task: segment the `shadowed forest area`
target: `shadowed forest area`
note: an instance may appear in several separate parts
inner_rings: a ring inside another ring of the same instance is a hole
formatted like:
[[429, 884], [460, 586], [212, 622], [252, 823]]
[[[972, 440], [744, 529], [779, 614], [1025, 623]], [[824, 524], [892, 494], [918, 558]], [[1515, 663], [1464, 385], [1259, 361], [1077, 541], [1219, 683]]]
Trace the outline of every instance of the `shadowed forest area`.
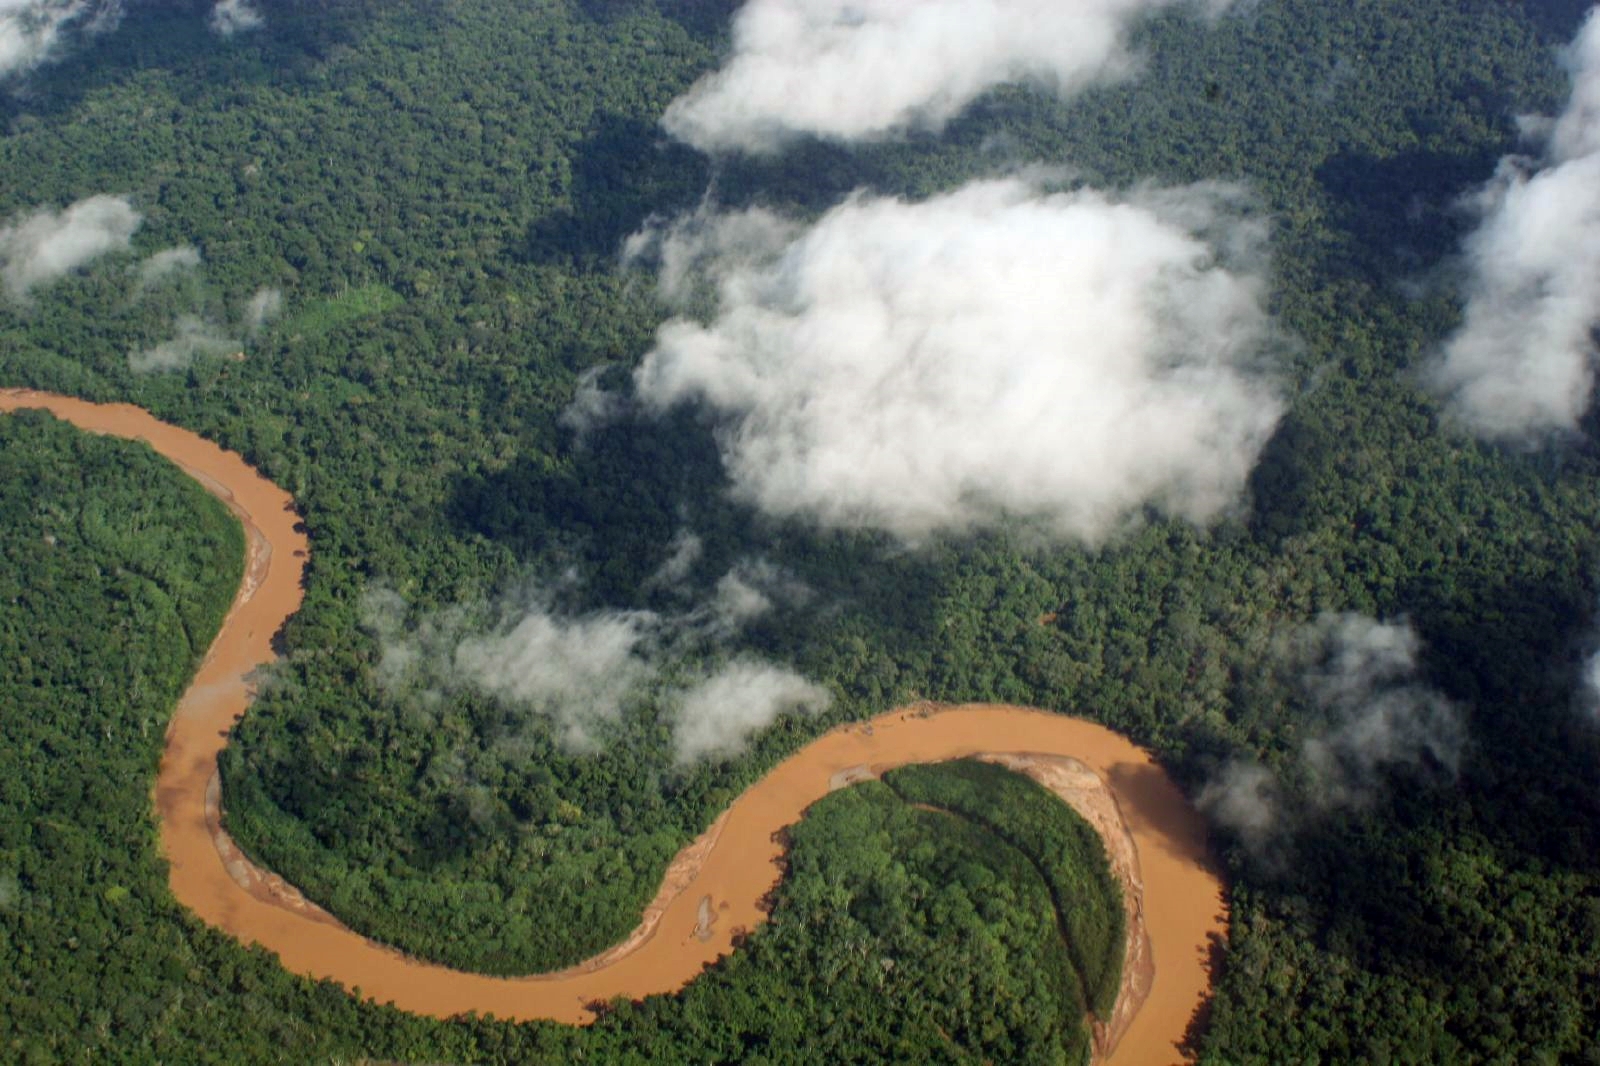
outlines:
[[[496, 974], [563, 967], [631, 931], [670, 857], [777, 760], [828, 728], [915, 699], [1016, 702], [1094, 718], [1151, 748], [1196, 801], [1241, 759], [1274, 773], [1293, 821], [1263, 836], [1218, 823], [1234, 909], [1201, 1061], [1600, 1061], [1600, 742], [1582, 667], [1600, 643], [1600, 463], [1594, 420], [1544, 448], [1486, 443], [1465, 433], [1424, 384], [1430, 359], [1461, 317], [1459, 248], [1473, 221], [1460, 204], [1521, 144], [1516, 116], [1559, 112], [1570, 86], [1556, 58], [1589, 7], [1576, 1], [1262, 0], [1213, 19], [1176, 6], [1135, 23], [1138, 75], [1064, 99], [1022, 85], [990, 89], [947, 125], [857, 146], [804, 137], [775, 155], [705, 156], [668, 138], [661, 113], [727, 51], [733, 0], [257, 2], [262, 28], [224, 38], [206, 29], [207, 3], [148, 1], [0, 89], [0, 223], [99, 195], [125, 196], [143, 218], [128, 247], [0, 305], [0, 383], [136, 403], [239, 452], [299, 500], [312, 542], [304, 606], [222, 762], [228, 827], [244, 848], [360, 932], [426, 958]], [[800, 825], [771, 921], [681, 995], [615, 1005], [593, 1029], [411, 1019], [295, 978], [189, 919], [167, 894], [147, 800], [165, 718], [236, 587], [239, 535], [205, 494], [138, 446], [83, 437], [39, 415], [0, 417], [0, 904], [0, 1058], [22, 1061], [266, 1061], [280, 1058], [591, 1062], [1083, 1061], [1082, 991], [1062, 969], [1052, 891], [1005, 825], [918, 811], [895, 779], [833, 795]], [[1217, 180], [1243, 183], [1267, 225], [1268, 308], [1287, 340], [1272, 351], [1284, 408], [1237, 504], [1200, 526], [1147, 507], [1096, 546], [1043, 535], [1024, 520], [920, 541], [769, 514], [737, 492], [723, 458], [731, 424], [703, 403], [659, 414], [630, 394], [632, 375], [674, 310], [622, 245], [632, 233], [706, 205], [815, 219], [857, 188], [914, 199], [1039, 164], [1100, 188]], [[1296, 632], [1347, 612], [1406, 622], [1417, 637], [1416, 681], [1458, 710], [1460, 745], [1331, 789], [1303, 755], [1328, 714], [1284, 658]], [[662, 661], [580, 744], [508, 688], [458, 683], [451, 651], [523, 612], [632, 624]], [[760, 659], [825, 689], [827, 709], [779, 716], [735, 749], [682, 758], [672, 694], [726, 665]], [[136, 372], [129, 357], [180, 337], [186, 315], [207, 331], [165, 372]], [[991, 784], [1005, 817], [1053, 819], [1054, 801]], [[616, 409], [586, 426], [563, 414], [596, 383]], [[196, 261], [147, 282], [141, 266], [160, 250], [188, 247]], [[740, 615], [729, 598], [743, 586], [770, 605]], [[925, 787], [961, 796], [970, 768]]]

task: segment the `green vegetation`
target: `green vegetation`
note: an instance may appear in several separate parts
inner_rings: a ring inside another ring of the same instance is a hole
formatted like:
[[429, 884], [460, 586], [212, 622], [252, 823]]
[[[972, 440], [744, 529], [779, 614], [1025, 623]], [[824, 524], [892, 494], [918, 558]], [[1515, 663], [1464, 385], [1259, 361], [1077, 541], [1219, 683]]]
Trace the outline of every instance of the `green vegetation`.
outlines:
[[[40, 414], [0, 417], [0, 634], [8, 666], [0, 685], [0, 996], [0, 1056], [8, 1062], [239, 1062], [374, 1057], [487, 1062], [740, 1062], [816, 1060], [1082, 1062], [1087, 1048], [1081, 1001], [1063, 969], [1050, 896], [1029, 858], [973, 824], [910, 808], [879, 784], [828, 797], [794, 833], [790, 874], [771, 921], [683, 997], [622, 1006], [591, 1031], [473, 1021], [438, 1023], [359, 1003], [338, 987], [291, 977], [269, 956], [202, 926], [171, 899], [156, 851], [148, 800], [168, 713], [232, 598], [243, 558], [241, 532], [219, 503], [142, 445], [85, 436]], [[1029, 799], [1042, 822], [1061, 806], [1042, 793]]]
[[[619, 1010], [609, 1019], [641, 1062], [929, 1062], [1086, 1063], [1089, 1043], [1077, 975], [1065, 965], [1051, 898], [1031, 859], [975, 822], [909, 806], [882, 783], [866, 782], [820, 800], [792, 832], [788, 874], [772, 917], [736, 954], [685, 990], [676, 1004], [662, 998]], [[1037, 789], [1026, 801], [1044, 819], [1063, 806]]]
[[[1553, 56], [1588, 6], [1561, 0], [1270, 0], [1208, 27], [1178, 10], [1141, 28], [1142, 76], [1066, 104], [1017, 88], [990, 93], [947, 132], [857, 150], [807, 143], [774, 160], [719, 164], [721, 198], [814, 213], [858, 185], [915, 196], [1017, 163], [1069, 164], [1100, 184], [1230, 178], [1251, 186], [1273, 221], [1273, 310], [1299, 341], [1284, 372], [1292, 402], [1237, 515], [1206, 531], [1155, 518], [1103, 550], [1051, 547], [1001, 532], [902, 552], [869, 535], [826, 535], [763, 521], [727, 501], [711, 431], [693, 416], [621, 424], [578, 445], [558, 420], [584, 370], [638, 360], [664, 312], [614, 252], [648, 215], [694, 205], [713, 177], [707, 160], [661, 143], [655, 124], [665, 104], [717, 59], [729, 0], [480, 0], [471, 4], [262, 2], [270, 32], [213, 38], [197, 1], [132, 4], [122, 24], [0, 98], [0, 216], [99, 193], [128, 193], [145, 216], [137, 253], [191, 242], [205, 261], [189, 281], [131, 299], [130, 256], [114, 256], [0, 311], [0, 382], [136, 402], [242, 452], [301, 501], [313, 544], [305, 607], [283, 634], [287, 656], [223, 765], [231, 828], [250, 851], [360, 928], [422, 954], [504, 971], [571, 962], [630, 929], [669, 855], [767, 767], [823, 728], [911, 697], [1010, 700], [1092, 715], [1148, 744], [1193, 792], [1236, 755], [1292, 763], [1313, 708], [1272, 666], [1284, 634], [1325, 610], [1408, 616], [1426, 643], [1425, 678], [1463, 706], [1471, 739], [1455, 781], [1396, 777], [1371, 804], [1310, 825], [1263, 863], [1226, 838], [1235, 922], [1205, 1053], [1210, 1061], [1596, 1061], [1600, 1013], [1600, 739], [1575, 707], [1599, 598], [1600, 461], [1593, 435], [1542, 454], [1492, 448], [1457, 435], [1417, 383], [1422, 362], [1458, 314], [1443, 268], [1468, 221], [1453, 205], [1518, 144], [1513, 115], [1556, 108], [1566, 88]], [[15, 1056], [239, 1061], [288, 1055], [592, 1061], [819, 1060], [816, 1037], [847, 1016], [863, 1060], [900, 1058], [897, 1033], [925, 1052], [960, 998], [881, 1000], [872, 971], [893, 942], [896, 981], [943, 983], [942, 956], [883, 915], [859, 957], [854, 924], [813, 927], [806, 893], [803, 825], [780, 921], [679, 999], [619, 1009], [595, 1034], [402, 1020], [296, 980], [192, 924], [165, 898], [144, 812], [161, 722], [227, 589], [222, 567], [194, 568], [204, 501], [159, 492], [136, 447], [72, 440], [31, 420], [0, 420], [0, 464], [39, 447], [38, 471], [115, 455], [115, 470], [53, 506], [107, 508], [64, 523], [99, 560], [68, 577], [19, 526], [48, 495], [5, 466], [0, 719], [6, 734], [0, 898], [32, 901], [0, 910], [0, 1022]], [[744, 758], [676, 766], [657, 706], [632, 706], [596, 756], [565, 751], [547, 722], [462, 691], [431, 702], [381, 686], [367, 596], [380, 587], [404, 597], [410, 622], [544, 580], [567, 608], [675, 608], [670, 592], [645, 586], [683, 527], [706, 542], [688, 584], [702, 595], [733, 562], [760, 553], [813, 588], [810, 603], [760, 621], [735, 646], [794, 664], [838, 694], [832, 712], [769, 730]], [[173, 375], [134, 376], [127, 354], [170, 337], [179, 313], [226, 321], [261, 286], [283, 290], [285, 316], [249, 344], [245, 361], [203, 357]], [[1001, 1036], [973, 1017], [962, 1051], [1010, 1062], [1077, 1046], [1066, 1030], [996, 1017]], [[878, 872], [845, 835], [815, 852], [865, 871], [828, 898], [949, 873], [933, 857], [896, 857], [907, 873]], [[1035, 954], [994, 978], [1008, 989], [1054, 988]], [[876, 790], [837, 803], [854, 820], [901, 819]], [[956, 855], [971, 825], [904, 814]], [[990, 980], [975, 956], [949, 956], [960, 980]], [[985, 952], [1011, 935], [978, 910]], [[117, 601], [130, 619], [127, 631], [102, 624]]]
[[481, 1058], [504, 1026], [444, 1028], [358, 1004], [339, 989], [290, 978], [271, 957], [202, 926], [178, 906], [167, 891], [165, 865], [157, 856], [150, 793], [168, 717], [233, 598], [244, 562], [241, 530], [222, 505], [143, 445], [86, 436], [41, 414], [24, 413], [0, 418], [0, 629], [6, 667], [0, 675], [0, 1045], [0, 1058], [13, 1063], [267, 1061], [295, 1051], [323, 1057], [363, 1050], [399, 1056], [416, 1047], [452, 1057]]
[[1082, 983], [1082, 999], [1098, 1017], [1108, 1018], [1116, 1000], [1122, 968], [1126, 929], [1121, 894], [1108, 867], [1104, 845], [1092, 828], [1063, 804], [1051, 801], [1048, 793], [1038, 784], [994, 765], [972, 760], [934, 766], [911, 766], [890, 772], [885, 780], [901, 799], [954, 812], [991, 832], [1026, 856], [1035, 866], [1049, 890], [1068, 955]]
[[282, 332], [297, 342], [318, 339], [347, 324], [388, 312], [404, 304], [404, 297], [386, 285], [373, 283], [310, 302], [278, 327]]

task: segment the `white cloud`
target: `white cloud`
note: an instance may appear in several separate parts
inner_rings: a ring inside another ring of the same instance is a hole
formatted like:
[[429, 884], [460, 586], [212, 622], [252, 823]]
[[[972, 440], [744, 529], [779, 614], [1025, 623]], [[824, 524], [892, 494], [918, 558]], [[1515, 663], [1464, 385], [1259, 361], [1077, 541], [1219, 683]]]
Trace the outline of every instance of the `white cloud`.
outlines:
[[227, 335], [220, 327], [196, 315], [185, 314], [178, 317], [175, 324], [175, 335], [170, 339], [147, 349], [131, 352], [129, 356], [130, 369], [137, 373], [174, 371], [189, 367], [196, 357], [222, 355], [240, 349], [240, 341]]
[[710, 288], [717, 310], [709, 325], [682, 317], [665, 324], [635, 377], [639, 397], [655, 410], [696, 399], [727, 416], [719, 440], [737, 494], [773, 515], [808, 517], [828, 527], [885, 529], [912, 543], [940, 530], [964, 531], [1016, 516], [1039, 521], [1057, 535], [1098, 543], [1146, 505], [1201, 523], [1233, 503], [1282, 409], [1275, 387], [1258, 365], [1274, 334], [1262, 304], [1264, 227], [1247, 217], [1238, 191], [1215, 185], [1139, 190], [1120, 196], [1089, 190], [1049, 192], [1037, 176], [986, 181], [916, 204], [858, 193], [806, 229], [759, 210], [691, 218], [656, 236], [663, 294], [679, 301]]
[[[242, 353], [247, 339], [256, 337], [266, 325], [282, 311], [282, 294], [277, 288], [261, 288], [243, 303], [239, 320], [230, 328], [198, 314], [180, 314], [174, 323], [174, 337], [152, 347], [129, 353], [129, 368], [138, 373], [180, 370], [190, 366], [197, 357]], [[144, 289], [177, 270], [199, 267], [200, 257], [193, 249], [184, 247], [159, 252], [144, 261], [140, 268], [140, 290]]]
[[735, 754], [756, 732], [766, 728], [782, 713], [820, 713], [832, 703], [828, 691], [792, 672], [763, 663], [738, 660], [682, 693], [674, 713], [674, 741], [679, 762], [690, 762], [707, 756]]
[[98, 18], [97, 9], [107, 7], [119, 9], [120, 5], [95, 5], [86, 0], [0, 0], [0, 78], [26, 71], [49, 59], [62, 42], [65, 33], [73, 24]]
[[768, 594], [741, 573], [730, 571], [721, 578], [716, 585], [713, 602], [714, 615], [732, 626], [740, 626], [771, 611], [773, 604]]
[[385, 688], [426, 705], [444, 691], [470, 689], [551, 720], [561, 743], [577, 751], [591, 750], [604, 739], [604, 725], [618, 721], [629, 707], [653, 703], [667, 708], [679, 762], [739, 751], [751, 736], [786, 710], [813, 711], [827, 706], [828, 693], [786, 669], [743, 656], [709, 673], [695, 671], [690, 654], [721, 647], [753, 613], [728, 606], [720, 589], [710, 603], [679, 614], [606, 610], [576, 616], [555, 611], [541, 591], [497, 609], [498, 623], [483, 624], [484, 608], [449, 608], [407, 625], [405, 603], [390, 590], [370, 590], [363, 604], [364, 621], [378, 637], [382, 653], [375, 675]]
[[455, 650], [454, 666], [458, 676], [480, 690], [528, 706], [553, 718], [562, 728], [565, 740], [577, 747], [588, 747], [595, 723], [619, 719], [627, 701], [635, 697], [659, 671], [649, 654], [649, 643], [659, 618], [645, 612], [618, 612], [562, 619], [541, 608], [534, 608], [509, 629], [492, 635], [464, 639]]
[[1458, 710], [1439, 693], [1415, 681], [1420, 643], [1414, 631], [1405, 623], [1381, 623], [1361, 615], [1347, 614], [1322, 618], [1306, 637], [1313, 653], [1320, 653], [1321, 665], [1310, 672], [1307, 682], [1313, 695], [1330, 716], [1327, 729], [1303, 742], [1303, 757], [1322, 805], [1353, 808], [1368, 803], [1378, 789], [1378, 773], [1387, 768], [1431, 762], [1454, 774], [1465, 739]]
[[[1172, 3], [1165, 0], [748, 0], [733, 19], [733, 53], [721, 69], [703, 78], [668, 108], [662, 123], [671, 134], [703, 150], [772, 151], [800, 133], [840, 140], [877, 138], [908, 127], [939, 128], [983, 92], [1003, 83], [1027, 82], [1065, 96], [1129, 73], [1136, 63], [1125, 47], [1125, 32], [1136, 17]], [[1206, 6], [1219, 11], [1227, 0], [1211, 0]]]
[[141, 292], [182, 271], [197, 269], [201, 263], [200, 253], [192, 245], [181, 245], [159, 251], [149, 256], [137, 266], [137, 285]]
[[1197, 798], [1197, 805], [1218, 823], [1232, 829], [1253, 851], [1265, 848], [1279, 827], [1283, 803], [1280, 786], [1274, 773], [1254, 762], [1236, 761], [1225, 766], [1220, 774], [1205, 785]]
[[743, 630], [753, 621], [774, 611], [778, 606], [791, 607], [801, 605], [811, 598], [812, 590], [796, 577], [765, 559], [743, 559], [719, 578], [705, 607], [694, 616], [714, 636], [730, 636]]
[[282, 313], [283, 297], [281, 290], [273, 287], [264, 287], [257, 290], [244, 305], [243, 324], [247, 334], [255, 335]]
[[1419, 640], [1407, 623], [1385, 623], [1357, 614], [1325, 615], [1298, 633], [1285, 658], [1324, 720], [1302, 741], [1293, 773], [1302, 782], [1297, 808], [1290, 812], [1283, 783], [1268, 769], [1249, 761], [1233, 762], [1202, 790], [1198, 803], [1217, 821], [1236, 831], [1251, 848], [1261, 849], [1277, 831], [1297, 819], [1367, 806], [1381, 794], [1384, 775], [1398, 768], [1432, 767], [1454, 775], [1467, 739], [1459, 710], [1438, 692], [1417, 680]]
[[210, 13], [208, 23], [212, 31], [224, 37], [229, 37], [261, 27], [265, 21], [262, 15], [245, 0], [217, 0]]
[[[24, 73], [56, 58], [71, 37], [82, 35], [95, 36], [112, 32], [120, 26], [124, 12], [124, 0], [0, 0], [0, 80]], [[207, 18], [213, 32], [226, 36], [262, 26], [265, 19], [245, 0], [217, 0]]]
[[1575, 427], [1590, 404], [1600, 322], [1600, 14], [1592, 14], [1565, 59], [1574, 79], [1568, 108], [1552, 123], [1525, 123], [1527, 129], [1547, 136], [1543, 161], [1508, 156], [1475, 200], [1483, 221], [1466, 242], [1465, 255], [1469, 270], [1462, 326], [1447, 341], [1433, 379], [1469, 428], [1486, 437], [1512, 439]]
[[143, 219], [124, 196], [96, 195], [77, 202], [62, 211], [40, 209], [0, 226], [0, 281], [12, 298], [25, 298], [33, 289], [54, 281], [105, 254], [130, 249], [131, 238]]
[[580, 441], [591, 432], [614, 420], [622, 411], [621, 399], [614, 393], [608, 392], [602, 387], [600, 378], [611, 368], [604, 364], [588, 368], [579, 375], [572, 400], [560, 417], [560, 423], [573, 430]]
[[688, 529], [680, 529], [669, 544], [667, 557], [655, 573], [646, 580], [646, 588], [679, 586], [688, 578], [704, 552], [704, 543], [699, 535]]

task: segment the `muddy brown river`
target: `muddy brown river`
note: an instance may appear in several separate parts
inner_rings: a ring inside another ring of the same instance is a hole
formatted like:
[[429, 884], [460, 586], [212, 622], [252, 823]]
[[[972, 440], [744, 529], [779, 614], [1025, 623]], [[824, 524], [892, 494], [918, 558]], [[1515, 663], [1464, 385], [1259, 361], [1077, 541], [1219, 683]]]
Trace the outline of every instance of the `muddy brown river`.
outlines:
[[788, 758], [736, 799], [710, 830], [681, 854], [636, 932], [617, 947], [569, 970], [514, 979], [475, 975], [411, 959], [349, 930], [278, 877], [251, 864], [221, 829], [216, 764], [229, 730], [250, 705], [253, 670], [274, 660], [272, 637], [301, 603], [301, 580], [308, 548], [290, 497], [234, 454], [130, 405], [105, 405], [13, 388], [0, 391], [0, 411], [39, 407], [87, 431], [146, 441], [228, 505], [245, 526], [248, 548], [246, 574], [234, 604], [171, 722], [154, 792], [160, 840], [175, 896], [205, 921], [244, 942], [262, 944], [294, 972], [337, 981], [367, 998], [438, 1018], [470, 1011], [512, 1019], [548, 1019], [581, 1025], [593, 1020], [589, 1002], [677, 991], [732, 948], [736, 934], [754, 929], [765, 918], [759, 904], [778, 882], [781, 850], [774, 837], [831, 788], [900, 765], [983, 754], [1070, 757], [1100, 777], [1135, 848], [1146, 940], [1147, 994], [1104, 1062], [1151, 1066], [1180, 1061], [1179, 1044], [1209, 996], [1211, 945], [1226, 932], [1226, 899], [1206, 850], [1205, 826], [1163, 770], [1130, 740], [1087, 721], [1023, 708], [987, 705], [905, 708], [825, 734]]

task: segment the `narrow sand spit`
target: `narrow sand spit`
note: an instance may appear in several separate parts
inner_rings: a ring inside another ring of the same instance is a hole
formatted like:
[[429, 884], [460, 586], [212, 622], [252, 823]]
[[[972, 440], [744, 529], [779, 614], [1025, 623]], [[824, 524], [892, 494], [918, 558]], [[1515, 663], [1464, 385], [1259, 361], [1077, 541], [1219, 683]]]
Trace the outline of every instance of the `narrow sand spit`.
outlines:
[[[252, 697], [251, 673], [275, 658], [271, 639], [299, 606], [307, 542], [290, 497], [235, 455], [130, 405], [101, 405], [45, 393], [0, 389], [0, 412], [41, 407], [87, 431], [144, 440], [225, 502], [246, 527], [248, 554], [245, 579], [215, 641], [173, 715], [153, 797], [174, 895], [210, 925], [271, 950], [294, 972], [336, 980], [367, 998], [440, 1018], [471, 1011], [506, 1018], [593, 1022], [592, 1002], [676, 991], [733, 948], [737, 938], [765, 919], [761, 905], [780, 878], [781, 832], [833, 787], [906, 764], [988, 754], [1033, 774], [1077, 806], [1104, 837], [1120, 879], [1143, 890], [1129, 893], [1130, 929], [1144, 928], [1146, 947], [1131, 942], [1123, 995], [1107, 1032], [1097, 1033], [1097, 1047], [1116, 1046], [1100, 1061], [1153, 1066], [1180, 1061], [1179, 1044], [1209, 994], [1211, 945], [1227, 928], [1222, 887], [1206, 854], [1204, 825], [1160, 767], [1131, 741], [1090, 722], [1023, 708], [986, 705], [905, 708], [825, 734], [783, 762], [734, 801], [711, 828], [677, 857], [637, 930], [620, 945], [567, 971], [521, 978], [479, 976], [413, 960], [347, 929], [281, 879], [249, 862], [221, 828], [216, 758]], [[1142, 1007], [1134, 994], [1148, 984]]]

